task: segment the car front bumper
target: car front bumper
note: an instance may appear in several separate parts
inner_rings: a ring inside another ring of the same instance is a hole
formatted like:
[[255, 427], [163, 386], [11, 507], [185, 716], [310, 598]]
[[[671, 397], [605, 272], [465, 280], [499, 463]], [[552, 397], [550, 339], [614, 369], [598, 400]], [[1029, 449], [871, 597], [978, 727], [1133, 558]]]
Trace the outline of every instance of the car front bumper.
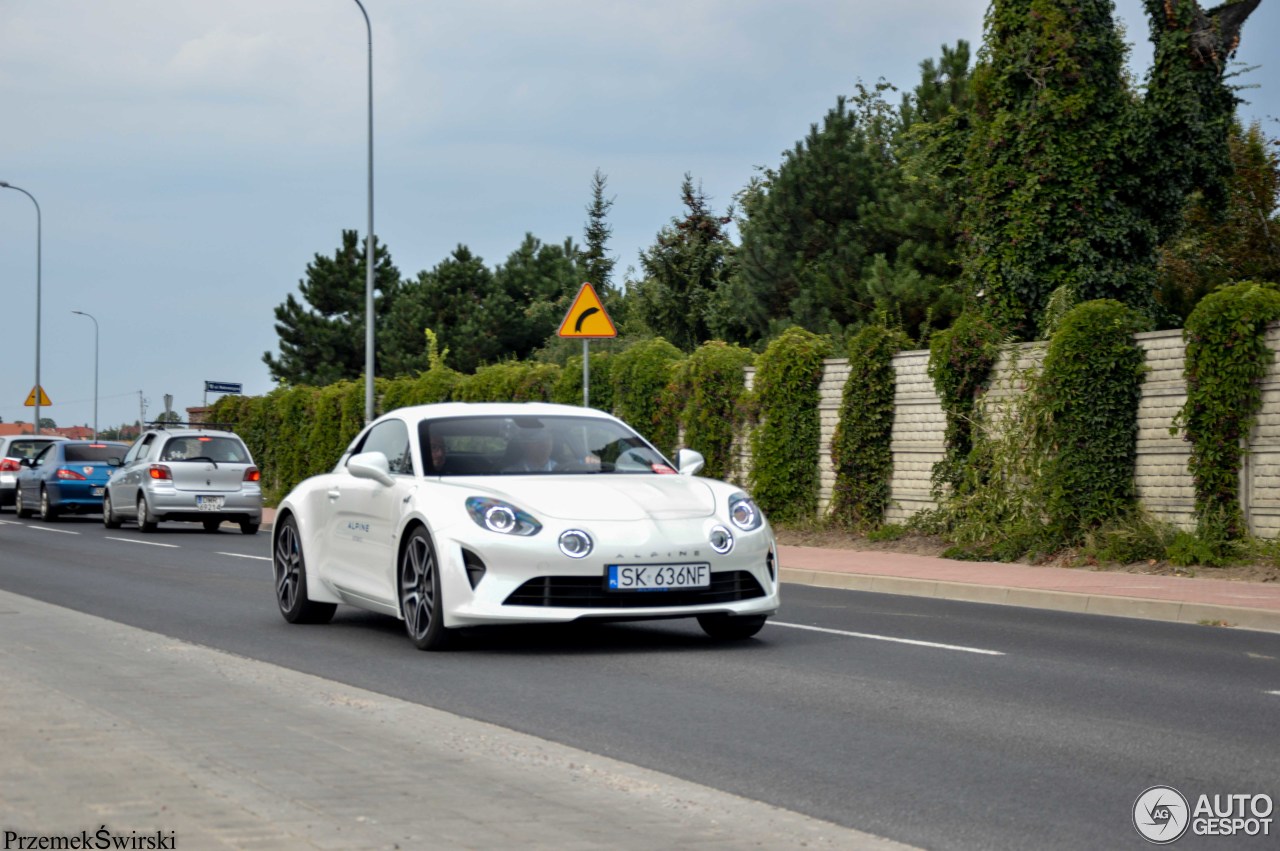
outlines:
[[[612, 541], [611, 547], [599, 543], [589, 556], [574, 560], [560, 553], [555, 542], [561, 530], [542, 530], [547, 536], [532, 548], [528, 539], [495, 536], [478, 547], [475, 540], [438, 539], [436, 545], [445, 602], [444, 621], [448, 627], [511, 623], [556, 623], [586, 619], [609, 620], [639, 620], [691, 617], [703, 614], [774, 615], [781, 604], [776, 543], [767, 529], [737, 535], [732, 552], [722, 555], [712, 551], [704, 534], [689, 535], [686, 528], [665, 536], [660, 528], [640, 533], [640, 540], [624, 540], [638, 533], [633, 524], [617, 524], [615, 528], [591, 529], [593, 539]], [[696, 564], [710, 564], [711, 585], [706, 588], [643, 592], [616, 592], [606, 588], [607, 567], [614, 564]], [[699, 542], [674, 547], [668, 542], [682, 539]], [[480, 564], [484, 574], [475, 582]]]

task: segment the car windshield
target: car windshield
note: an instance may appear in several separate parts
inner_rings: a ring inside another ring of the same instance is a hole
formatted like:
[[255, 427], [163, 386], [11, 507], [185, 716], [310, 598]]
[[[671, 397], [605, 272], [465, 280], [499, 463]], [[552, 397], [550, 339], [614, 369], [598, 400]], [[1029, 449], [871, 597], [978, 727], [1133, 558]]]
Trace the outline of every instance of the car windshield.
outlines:
[[65, 462], [104, 462], [113, 457], [121, 457], [127, 448], [119, 444], [73, 444], [65, 446]]
[[249, 457], [246, 449], [238, 439], [233, 437], [202, 435], [170, 438], [162, 452], [160, 460], [168, 462], [190, 460], [212, 461], [220, 463], [249, 463]]
[[421, 454], [428, 475], [456, 476], [497, 475], [622, 474], [668, 474], [676, 472], [670, 462], [634, 431], [615, 421], [573, 416], [475, 416], [421, 421], [418, 428]]

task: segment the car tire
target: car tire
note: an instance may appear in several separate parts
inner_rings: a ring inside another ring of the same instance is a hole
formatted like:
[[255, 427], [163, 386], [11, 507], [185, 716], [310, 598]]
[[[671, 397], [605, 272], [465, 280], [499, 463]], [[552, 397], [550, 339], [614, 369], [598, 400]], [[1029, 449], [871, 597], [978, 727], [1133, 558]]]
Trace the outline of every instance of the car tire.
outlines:
[[121, 527], [121, 522], [115, 515], [109, 492], [104, 494], [103, 509], [103, 524], [106, 529], [117, 529]]
[[753, 637], [762, 629], [767, 620], [767, 616], [762, 615], [750, 616], [737, 616], [721, 614], [701, 615], [697, 618], [699, 625], [707, 635], [714, 639], [721, 640], [741, 640]]
[[238, 524], [243, 535], [256, 535], [259, 531], [260, 527], [260, 523], [258, 523], [247, 521], [243, 521]]
[[158, 527], [158, 521], [151, 513], [145, 497], [140, 495], [137, 504], [137, 521], [140, 532], [151, 533], [156, 531]]
[[290, 516], [283, 522], [274, 542], [272, 559], [276, 601], [282, 615], [287, 622], [297, 624], [324, 624], [331, 620], [337, 608], [336, 604], [315, 602], [308, 599], [306, 567], [296, 521]]
[[438, 563], [430, 536], [423, 527], [418, 527], [409, 536], [400, 555], [397, 573], [398, 595], [402, 614], [409, 638], [419, 650], [441, 650], [449, 643], [450, 631], [443, 626], [443, 603], [439, 578]]
[[57, 520], [58, 514], [57, 509], [50, 504], [46, 488], [42, 487], [40, 492], [39, 513], [40, 519], [45, 522], [52, 522]]
[[203, 528], [206, 533], [217, 533], [221, 525], [221, 521], [216, 519], [207, 519], [202, 521]]
[[15, 511], [18, 518], [23, 519], [30, 518], [34, 512], [26, 508], [22, 499], [21, 488], [15, 489]]

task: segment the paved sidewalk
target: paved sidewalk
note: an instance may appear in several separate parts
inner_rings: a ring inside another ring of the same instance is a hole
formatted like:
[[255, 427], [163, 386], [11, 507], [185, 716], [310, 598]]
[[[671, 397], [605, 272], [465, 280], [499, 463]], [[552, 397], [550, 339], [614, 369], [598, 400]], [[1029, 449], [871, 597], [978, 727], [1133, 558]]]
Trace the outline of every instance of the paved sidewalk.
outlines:
[[[540, 849], [893, 849], [896, 843], [562, 745], [323, 679], [184, 642], [5, 592], [0, 594], [0, 833], [81, 839], [83, 831], [96, 848], [100, 829], [117, 838], [161, 837], [167, 846], [183, 849], [413, 848]], [[430, 667], [429, 654], [420, 654], [425, 676]]]
[[1175, 577], [1001, 563], [960, 561], [890, 552], [874, 552], [779, 545], [779, 560], [783, 581], [819, 586], [1079, 612], [1191, 623], [1221, 623], [1261, 630], [1280, 631], [1280, 583], [1241, 582], [1208, 578]]

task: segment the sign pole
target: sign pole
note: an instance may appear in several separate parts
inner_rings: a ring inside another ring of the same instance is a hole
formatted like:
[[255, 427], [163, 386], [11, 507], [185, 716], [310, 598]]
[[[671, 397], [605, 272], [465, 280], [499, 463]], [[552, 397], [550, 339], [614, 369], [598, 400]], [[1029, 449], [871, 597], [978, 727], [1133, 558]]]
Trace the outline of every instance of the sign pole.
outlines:
[[589, 357], [588, 353], [589, 343], [589, 338], [584, 338], [582, 342], [583, 344], [583, 407], [589, 407]]

